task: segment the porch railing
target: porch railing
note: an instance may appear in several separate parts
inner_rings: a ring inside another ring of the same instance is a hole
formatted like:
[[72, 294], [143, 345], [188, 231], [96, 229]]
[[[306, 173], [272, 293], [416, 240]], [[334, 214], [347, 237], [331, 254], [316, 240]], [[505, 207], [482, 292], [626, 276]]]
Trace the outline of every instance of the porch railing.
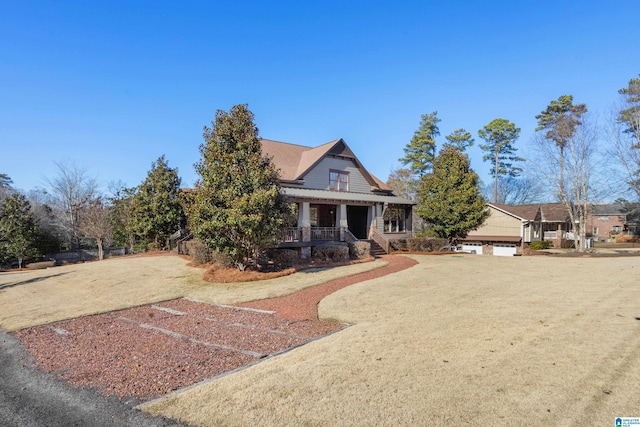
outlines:
[[[311, 227], [310, 234], [311, 241], [320, 241], [324, 240], [329, 241], [340, 241], [340, 229], [335, 227]], [[285, 243], [302, 242], [302, 227], [288, 227], [283, 230], [282, 241]]]
[[384, 249], [387, 254], [390, 252], [389, 242], [388, 241], [377, 229], [373, 228], [370, 229], [369, 237], [373, 240], [380, 246]]
[[560, 231], [557, 230], [553, 231], [544, 231], [543, 235], [543, 239], [545, 240], [550, 239], [566, 239], [570, 240], [574, 239], [574, 233], [570, 231], [558, 230]]
[[311, 227], [311, 240], [314, 241], [320, 240], [335, 241], [340, 241], [340, 229], [335, 227]]

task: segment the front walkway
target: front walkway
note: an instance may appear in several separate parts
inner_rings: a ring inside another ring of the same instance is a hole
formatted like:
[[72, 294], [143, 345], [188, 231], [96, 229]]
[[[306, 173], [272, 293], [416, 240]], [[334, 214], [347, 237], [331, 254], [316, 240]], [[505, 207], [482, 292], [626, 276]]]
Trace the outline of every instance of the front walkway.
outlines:
[[295, 320], [318, 320], [318, 314], [317, 305], [323, 298], [349, 285], [384, 276], [406, 269], [416, 264], [417, 261], [403, 256], [383, 255], [380, 258], [388, 262], [387, 266], [346, 277], [337, 279], [302, 290], [286, 296], [249, 302], [241, 304], [238, 306], [274, 311], [284, 318]]

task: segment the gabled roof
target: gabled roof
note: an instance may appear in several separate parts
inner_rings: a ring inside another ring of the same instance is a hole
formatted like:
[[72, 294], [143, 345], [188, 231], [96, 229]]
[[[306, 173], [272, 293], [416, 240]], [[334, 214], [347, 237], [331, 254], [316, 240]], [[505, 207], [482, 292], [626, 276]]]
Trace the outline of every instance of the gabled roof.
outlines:
[[569, 222], [570, 218], [569, 214], [565, 205], [561, 203], [548, 203], [544, 204], [540, 204], [542, 218], [540, 219], [544, 222]]
[[358, 167], [365, 178], [371, 186], [373, 191], [391, 192], [390, 188], [380, 180], [369, 173], [360, 162], [344, 140], [340, 138], [316, 147], [310, 147], [265, 139], [261, 139], [262, 148], [263, 154], [269, 156], [275, 166], [280, 172], [281, 180], [286, 182], [297, 183], [302, 183], [306, 174], [326, 156], [336, 156], [351, 159]]
[[565, 222], [570, 221], [569, 215], [564, 204], [560, 203], [542, 203], [540, 204], [512, 205], [496, 204], [490, 204], [491, 206], [520, 219], [529, 221], [556, 222]]
[[521, 220], [532, 221], [539, 219], [539, 212], [540, 210], [539, 205], [515, 205], [493, 204], [489, 205], [499, 210], [512, 216], [516, 217]]
[[627, 215], [627, 212], [622, 204], [617, 203], [609, 204], [595, 204], [595, 203], [591, 205], [592, 209], [592, 214], [597, 216], [604, 215], [616, 215], [623, 216]]

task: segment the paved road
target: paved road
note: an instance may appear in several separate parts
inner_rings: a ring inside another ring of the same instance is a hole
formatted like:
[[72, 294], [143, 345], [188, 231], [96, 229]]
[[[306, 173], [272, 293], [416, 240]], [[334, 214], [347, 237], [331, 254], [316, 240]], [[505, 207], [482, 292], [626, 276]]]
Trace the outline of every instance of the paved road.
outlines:
[[116, 398], [107, 398], [89, 390], [84, 390], [72, 387], [54, 377], [31, 367], [27, 355], [23, 352], [18, 340], [0, 329], [0, 425], [4, 427], [31, 427], [110, 426], [153, 426], [176, 427], [185, 425], [163, 418], [150, 416], [133, 408], [139, 401], [121, 401]]

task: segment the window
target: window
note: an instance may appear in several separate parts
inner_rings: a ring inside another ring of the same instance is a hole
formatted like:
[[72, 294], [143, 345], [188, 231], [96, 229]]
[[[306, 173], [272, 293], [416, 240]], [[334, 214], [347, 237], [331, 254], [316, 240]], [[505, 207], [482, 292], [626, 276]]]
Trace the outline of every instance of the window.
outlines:
[[616, 226], [612, 226], [612, 232], [613, 234], [617, 234], [622, 232], [622, 226], [618, 226], [620, 225]]
[[594, 227], [593, 230], [593, 234], [594, 236], [598, 236], [598, 227]]
[[329, 188], [330, 190], [339, 191], [348, 191], [349, 175], [347, 172], [334, 171], [330, 171]]
[[387, 208], [385, 211], [383, 216], [384, 220], [384, 233], [399, 233], [406, 232], [406, 212], [404, 208]]

